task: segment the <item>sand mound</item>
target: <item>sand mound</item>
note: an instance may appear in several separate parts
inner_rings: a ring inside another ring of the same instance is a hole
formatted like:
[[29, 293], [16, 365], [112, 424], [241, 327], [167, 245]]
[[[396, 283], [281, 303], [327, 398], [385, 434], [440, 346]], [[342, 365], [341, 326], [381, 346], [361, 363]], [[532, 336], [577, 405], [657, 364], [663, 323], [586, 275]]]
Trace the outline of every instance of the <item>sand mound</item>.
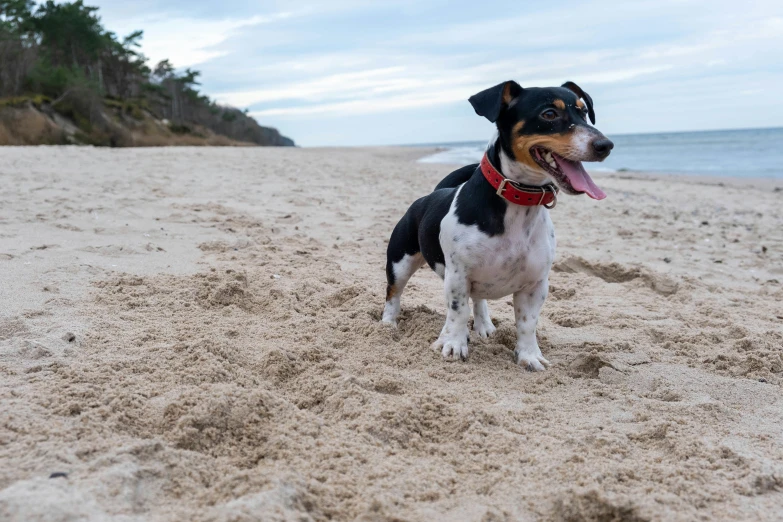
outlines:
[[571, 256], [555, 264], [552, 269], [557, 272], [582, 273], [599, 278], [608, 283], [624, 283], [638, 279], [642, 279], [647, 286], [654, 291], [667, 296], [676, 293], [679, 284], [667, 276], [637, 267], [627, 267], [617, 263], [602, 264], [589, 262], [582, 258]]

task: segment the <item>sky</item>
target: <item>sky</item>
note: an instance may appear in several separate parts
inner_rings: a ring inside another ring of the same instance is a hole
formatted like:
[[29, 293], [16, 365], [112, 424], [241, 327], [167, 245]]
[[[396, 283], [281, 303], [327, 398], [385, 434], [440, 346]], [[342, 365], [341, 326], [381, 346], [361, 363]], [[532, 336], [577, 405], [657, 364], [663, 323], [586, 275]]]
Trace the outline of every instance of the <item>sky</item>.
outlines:
[[305, 0], [271, 1], [219, 0], [86, 0], [85, 4], [98, 6], [105, 27], [123, 36], [137, 29], [145, 30], [142, 50], [153, 64], [166, 57], [178, 68], [190, 67], [202, 72], [202, 91], [222, 103], [248, 110], [263, 125], [273, 126], [303, 146], [410, 144], [486, 140], [492, 135], [492, 124], [475, 115], [466, 98], [501, 81], [514, 79], [524, 87], [559, 85], [568, 80], [578, 83], [595, 101], [598, 128], [608, 134], [783, 126], [783, 0], [730, 0], [525, 1]]

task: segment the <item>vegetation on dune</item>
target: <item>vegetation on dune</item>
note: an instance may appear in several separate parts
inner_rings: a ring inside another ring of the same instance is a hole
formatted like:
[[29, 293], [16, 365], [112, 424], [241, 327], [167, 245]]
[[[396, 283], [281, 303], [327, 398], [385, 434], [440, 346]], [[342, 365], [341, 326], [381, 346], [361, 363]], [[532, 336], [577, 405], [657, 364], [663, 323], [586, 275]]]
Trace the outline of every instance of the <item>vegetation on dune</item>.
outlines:
[[50, 0], [37, 4], [31, 0], [0, 0], [0, 108], [36, 108], [55, 112], [73, 122], [89, 143], [112, 145], [128, 145], [128, 125], [142, 124], [147, 116], [167, 124], [171, 132], [178, 135], [196, 132], [199, 127], [234, 140], [267, 145], [293, 145], [291, 141], [271, 129], [262, 127], [240, 110], [220, 105], [198, 91], [200, 72], [189, 69], [179, 73], [167, 59], [150, 68], [139, 47], [144, 32], [138, 30], [123, 38], [105, 29], [97, 13], [98, 8], [85, 5], [83, 0], [61, 3]]

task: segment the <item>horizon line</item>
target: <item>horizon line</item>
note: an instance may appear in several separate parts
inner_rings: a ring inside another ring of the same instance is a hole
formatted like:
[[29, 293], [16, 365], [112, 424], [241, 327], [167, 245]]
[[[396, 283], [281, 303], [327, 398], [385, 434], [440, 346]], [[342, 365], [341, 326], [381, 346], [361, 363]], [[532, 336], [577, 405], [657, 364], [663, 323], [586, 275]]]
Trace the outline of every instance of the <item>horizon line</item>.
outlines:
[[[743, 131], [783, 130], [783, 126], [774, 126], [770, 127], [742, 127], [719, 129], [702, 129], [679, 131], [632, 132], [616, 133], [607, 133], [607, 136], [648, 136], [668, 134], [718, 133], [720, 132]], [[485, 141], [480, 139], [472, 140], [412, 143], [400, 144], [386, 144], [360, 145], [355, 147], [381, 147], [385, 146], [394, 147], [417, 147], [436, 146], [466, 144], [473, 144], [478, 142]], [[489, 142], [490, 138], [485, 139]], [[334, 147], [341, 147], [339, 145]]]

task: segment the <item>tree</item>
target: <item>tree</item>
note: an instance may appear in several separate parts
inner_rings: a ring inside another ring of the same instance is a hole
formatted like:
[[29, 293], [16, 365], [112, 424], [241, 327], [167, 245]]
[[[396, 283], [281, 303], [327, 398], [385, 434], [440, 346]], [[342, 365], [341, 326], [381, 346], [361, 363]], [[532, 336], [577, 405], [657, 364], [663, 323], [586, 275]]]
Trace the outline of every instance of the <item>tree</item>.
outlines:
[[75, 70], [84, 67], [88, 68], [93, 65], [105, 43], [104, 32], [99, 19], [95, 14], [98, 8], [84, 6], [83, 0], [78, 0], [72, 3], [57, 4], [53, 0], [49, 0], [36, 10], [31, 20], [32, 29], [40, 36], [40, 46], [47, 50], [49, 60], [53, 66], [67, 66]]
[[106, 94], [119, 98], [123, 98], [140, 95], [140, 85], [147, 81], [150, 71], [146, 64], [146, 57], [138, 51], [144, 31], [136, 31], [125, 37], [122, 41], [118, 41], [115, 34], [111, 32], [105, 33], [105, 48], [102, 54], [101, 82]]
[[25, 23], [30, 19], [34, 5], [33, 0], [0, 0], [0, 28], [6, 29], [11, 34], [18, 33], [21, 31]]
[[4, 96], [17, 94], [22, 88], [25, 80], [33, 66], [36, 57], [35, 42], [28, 32], [28, 25], [34, 5], [31, 0], [0, 0], [0, 96]]
[[180, 129], [186, 130], [194, 123], [206, 126], [219, 133], [259, 142], [262, 132], [256, 123], [241, 111], [220, 106], [199, 91], [200, 72], [189, 68], [179, 72], [169, 60], [160, 61], [152, 70], [147, 64], [147, 59], [140, 51], [143, 31], [135, 31], [122, 38], [104, 28], [96, 7], [85, 5], [84, 0], [64, 1], [0, 0], [0, 97], [19, 96], [23, 103], [48, 97], [53, 108], [86, 127], [99, 126], [111, 130], [113, 124], [106, 115], [106, 104], [122, 108], [123, 114], [142, 115], [146, 109], [158, 118], [168, 119]]

